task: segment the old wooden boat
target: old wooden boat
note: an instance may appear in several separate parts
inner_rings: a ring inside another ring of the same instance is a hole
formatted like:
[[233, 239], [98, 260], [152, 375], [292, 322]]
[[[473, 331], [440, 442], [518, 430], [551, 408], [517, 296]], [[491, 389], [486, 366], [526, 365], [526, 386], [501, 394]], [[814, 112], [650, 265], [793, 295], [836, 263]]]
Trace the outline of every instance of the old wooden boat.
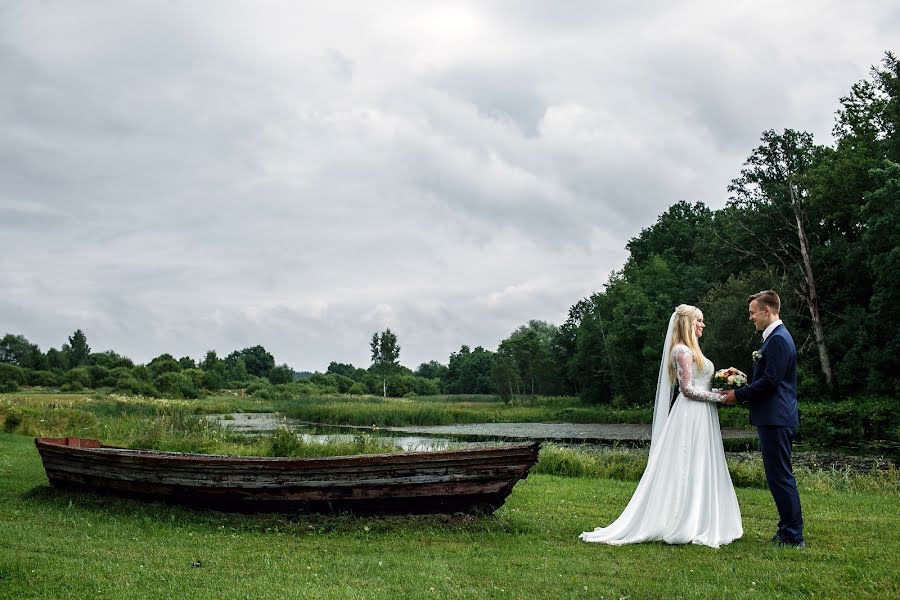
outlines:
[[67, 438], [37, 438], [35, 442], [51, 485], [60, 489], [108, 493], [236, 512], [292, 512], [415, 513], [491, 512], [503, 504], [516, 482], [525, 477], [538, 458], [539, 442], [533, 442], [471, 449], [315, 458], [244, 457], [127, 449], [104, 445], [98, 439]]

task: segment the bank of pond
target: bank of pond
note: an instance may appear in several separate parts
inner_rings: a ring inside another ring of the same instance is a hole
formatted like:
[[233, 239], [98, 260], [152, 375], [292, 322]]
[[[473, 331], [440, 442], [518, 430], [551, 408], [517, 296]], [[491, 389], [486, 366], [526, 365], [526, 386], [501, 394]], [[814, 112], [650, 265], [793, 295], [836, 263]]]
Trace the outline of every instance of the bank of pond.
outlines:
[[[5, 431], [37, 436], [69, 436], [92, 437], [127, 447], [245, 455], [325, 455], [441, 449], [471, 443], [536, 440], [592, 452], [603, 449], [641, 454], [649, 438], [650, 409], [583, 405], [576, 397], [521, 397], [508, 404], [489, 396], [442, 396], [398, 399], [370, 397], [337, 396], [268, 400], [237, 390], [229, 394], [190, 400], [164, 399], [101, 393], [65, 394], [34, 390], [0, 395], [0, 423]], [[828, 465], [840, 469], [847, 465], [865, 469], [873, 460], [898, 461], [900, 410], [896, 403], [878, 399], [860, 399], [851, 401], [802, 405], [799, 450], [862, 458], [858, 460], [833, 461]], [[756, 442], [755, 431], [750, 427], [746, 408], [722, 407], [718, 410], [727, 452], [753, 452]], [[560, 417], [574, 414], [584, 417], [575, 421]]]

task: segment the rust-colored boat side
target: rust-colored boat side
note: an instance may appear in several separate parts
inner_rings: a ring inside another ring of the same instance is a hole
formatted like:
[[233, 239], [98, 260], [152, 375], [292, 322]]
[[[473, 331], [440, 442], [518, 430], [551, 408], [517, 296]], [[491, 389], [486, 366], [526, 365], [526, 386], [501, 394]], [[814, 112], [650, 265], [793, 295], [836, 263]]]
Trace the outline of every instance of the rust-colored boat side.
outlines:
[[155, 499], [241, 512], [280, 512], [349, 510], [364, 513], [407, 513], [492, 511], [503, 503], [517, 481], [525, 477], [538, 458], [539, 442], [472, 449], [313, 458], [249, 457], [137, 450], [106, 446], [99, 440], [68, 437], [64, 438], [39, 438], [35, 440], [51, 485], [60, 488], [118, 494], [147, 499]]

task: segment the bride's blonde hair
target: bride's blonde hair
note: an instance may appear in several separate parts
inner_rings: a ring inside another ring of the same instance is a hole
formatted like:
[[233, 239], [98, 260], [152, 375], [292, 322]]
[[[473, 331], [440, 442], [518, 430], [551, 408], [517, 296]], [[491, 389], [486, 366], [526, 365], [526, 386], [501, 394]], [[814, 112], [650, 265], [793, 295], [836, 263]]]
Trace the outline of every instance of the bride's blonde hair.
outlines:
[[675, 310], [676, 317], [673, 326], [672, 342], [667, 354], [669, 363], [669, 372], [673, 382], [675, 378], [675, 367], [672, 355], [672, 349], [677, 344], [682, 344], [686, 346], [692, 351], [698, 373], [702, 370], [705, 364], [705, 357], [700, 349], [694, 326], [695, 322], [703, 318], [703, 314], [697, 307], [681, 303]]

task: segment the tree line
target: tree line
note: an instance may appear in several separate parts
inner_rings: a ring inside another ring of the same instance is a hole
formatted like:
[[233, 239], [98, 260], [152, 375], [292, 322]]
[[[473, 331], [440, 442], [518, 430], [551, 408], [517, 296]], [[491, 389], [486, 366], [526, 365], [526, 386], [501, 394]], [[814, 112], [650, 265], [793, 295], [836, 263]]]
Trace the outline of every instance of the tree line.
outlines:
[[398, 337], [388, 329], [372, 335], [372, 363], [367, 369], [332, 361], [324, 373], [299, 376], [260, 346], [235, 351], [221, 359], [213, 350], [201, 361], [164, 354], [141, 366], [113, 352], [91, 353], [83, 331], [77, 330], [61, 348], [43, 352], [21, 335], [7, 334], [0, 342], [0, 390], [23, 385], [53, 385], [69, 389], [108, 387], [131, 393], [191, 396], [228, 387], [286, 385], [298, 392], [328, 392], [398, 396], [436, 394], [495, 394], [507, 399], [520, 395], [579, 395], [587, 402], [639, 406], [653, 401], [662, 336], [670, 314], [678, 303], [696, 304], [703, 310], [708, 325], [703, 340], [704, 352], [720, 366], [734, 366], [749, 372], [752, 352], [761, 341], [747, 320], [746, 296], [769, 287], [782, 294], [782, 315], [798, 345], [800, 397], [804, 401], [863, 396], [896, 396], [900, 390], [900, 178], [900, 61], [888, 52], [880, 63], [839, 102], [831, 145], [816, 145], [811, 134], [791, 129], [765, 131], [730, 186], [727, 206], [715, 211], [702, 204], [679, 200], [627, 244], [628, 258], [599, 291], [574, 303], [560, 326], [534, 320], [520, 326], [492, 350], [464, 345], [444, 362], [430, 361], [412, 370], [400, 364]]

